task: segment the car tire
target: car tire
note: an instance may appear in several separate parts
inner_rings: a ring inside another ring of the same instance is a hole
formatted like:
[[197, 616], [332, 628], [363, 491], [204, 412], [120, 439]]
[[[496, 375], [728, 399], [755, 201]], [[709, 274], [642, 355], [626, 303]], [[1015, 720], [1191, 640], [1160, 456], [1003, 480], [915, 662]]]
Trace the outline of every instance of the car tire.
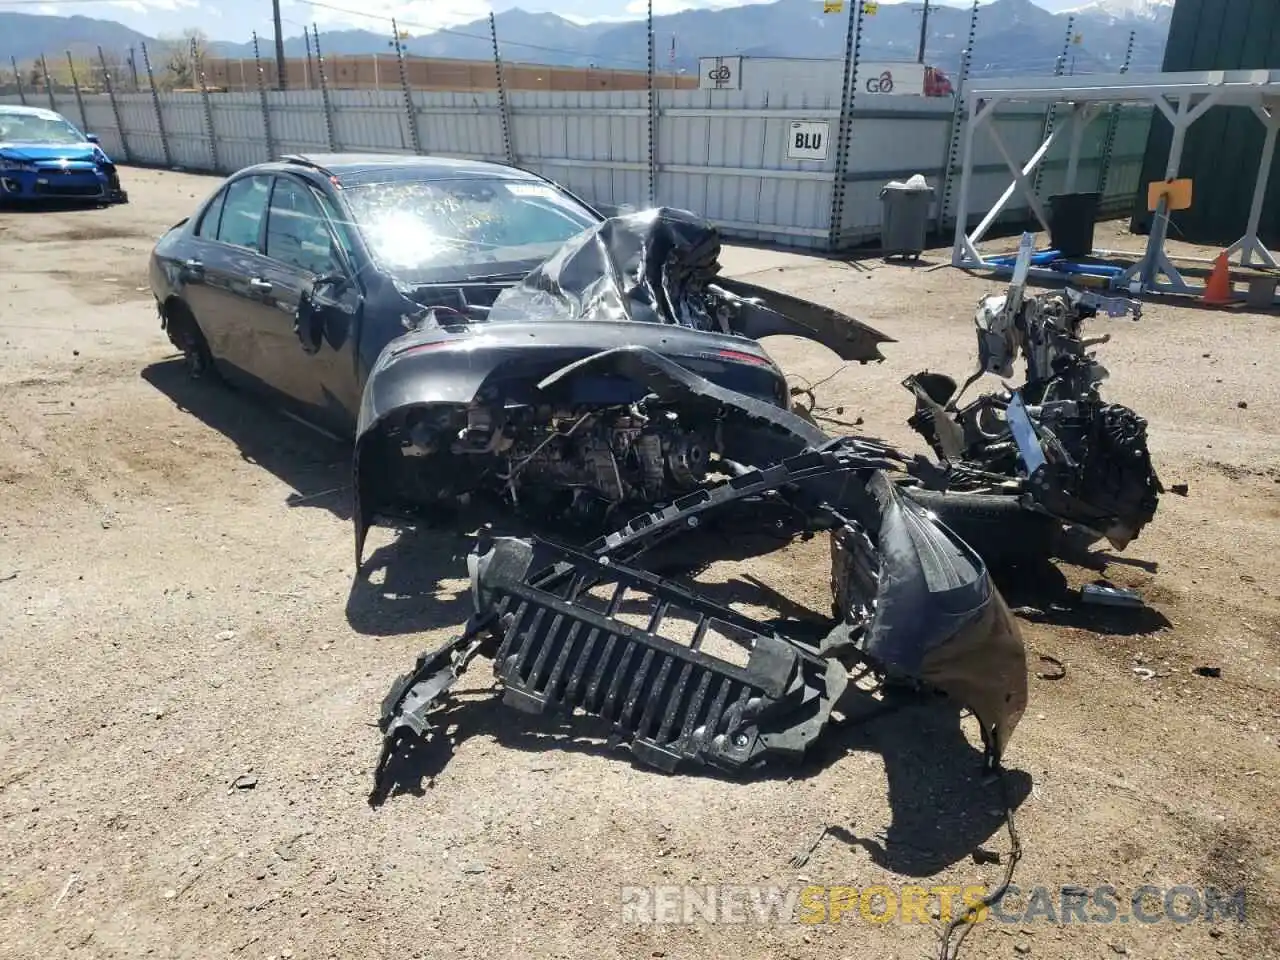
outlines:
[[174, 300], [166, 308], [167, 331], [171, 341], [183, 354], [183, 363], [191, 379], [215, 379], [217, 375], [209, 346], [194, 316], [184, 303]]
[[1053, 517], [1024, 508], [1015, 496], [932, 490], [916, 487], [902, 487], [902, 492], [907, 498], [935, 514], [938, 519], [977, 552], [989, 567], [1053, 556], [1061, 526]]

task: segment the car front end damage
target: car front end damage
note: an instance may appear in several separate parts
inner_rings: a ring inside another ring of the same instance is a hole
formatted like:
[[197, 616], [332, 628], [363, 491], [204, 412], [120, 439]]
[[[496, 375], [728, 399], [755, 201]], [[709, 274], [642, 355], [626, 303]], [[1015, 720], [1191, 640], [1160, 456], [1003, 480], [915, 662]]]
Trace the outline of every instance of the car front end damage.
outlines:
[[[722, 417], [736, 457], [772, 465], [742, 469], [729, 479], [709, 483], [579, 548], [539, 537], [502, 538], [478, 544], [469, 559], [475, 611], [458, 638], [420, 657], [413, 671], [397, 679], [384, 700], [379, 723], [385, 737], [371, 801], [378, 804], [395, 789], [397, 758], [437, 734], [432, 717], [461, 675], [478, 655], [489, 658], [508, 704], [527, 712], [583, 713], [606, 721], [639, 762], [669, 771], [694, 765], [737, 771], [802, 758], [837, 716], [849, 716], [885, 682], [946, 695], [974, 712], [990, 766], [997, 765], [1026, 706], [1026, 663], [1021, 635], [980, 557], [925, 510], [905, 498], [890, 473], [902, 469], [902, 455], [877, 441], [830, 438], [797, 414], [717, 386], [652, 352], [630, 347], [590, 361], [586, 365], [627, 373], [664, 399], [694, 413], [714, 407]], [[792, 631], [745, 616], [702, 595], [697, 584], [680, 575], [721, 559], [745, 559], [824, 532], [831, 537], [832, 614], [818, 631]]]
[[[733, 456], [715, 405], [704, 402], [696, 412], [681, 408], [694, 394], [677, 390], [677, 404], [653, 389], [653, 377], [679, 380], [681, 369], [718, 388], [785, 411], [791, 404], [785, 376], [757, 340], [780, 333], [802, 336], [826, 346], [845, 361], [883, 361], [879, 346], [891, 338], [834, 309], [718, 276], [719, 237], [713, 226], [682, 211], [661, 209], [609, 219], [573, 239], [519, 282], [503, 290], [489, 307], [426, 307], [404, 321], [409, 330], [383, 349], [366, 379], [357, 426], [353, 483], [356, 494], [357, 560], [370, 525], [380, 517], [404, 518], [478, 494], [493, 494], [528, 515], [603, 529], [607, 524], [699, 488], [716, 471], [733, 470]], [[636, 362], [632, 349], [669, 361], [660, 376], [650, 361]]]
[[99, 148], [87, 146], [83, 149], [67, 152], [17, 146], [0, 147], [0, 202], [23, 203], [71, 202], [128, 203], [128, 195], [122, 188], [116, 167]]

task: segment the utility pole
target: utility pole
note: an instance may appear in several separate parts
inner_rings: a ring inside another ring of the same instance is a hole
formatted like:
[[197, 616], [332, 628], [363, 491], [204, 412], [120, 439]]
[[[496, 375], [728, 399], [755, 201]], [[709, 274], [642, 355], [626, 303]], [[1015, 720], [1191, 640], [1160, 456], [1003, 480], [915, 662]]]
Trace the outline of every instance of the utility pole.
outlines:
[[928, 33], [928, 23], [930, 11], [930, 0], [923, 0], [922, 21], [919, 43], [918, 54], [918, 63], [924, 64], [925, 60], [926, 44]]
[[277, 76], [277, 86], [279, 90], [287, 90], [287, 68], [285, 56], [281, 14], [280, 0], [272, 0], [275, 49]]

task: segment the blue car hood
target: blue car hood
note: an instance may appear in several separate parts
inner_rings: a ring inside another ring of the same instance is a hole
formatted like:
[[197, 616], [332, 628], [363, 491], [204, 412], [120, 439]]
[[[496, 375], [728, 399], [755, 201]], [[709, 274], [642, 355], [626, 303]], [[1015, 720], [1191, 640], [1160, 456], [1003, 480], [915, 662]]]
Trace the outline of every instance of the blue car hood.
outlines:
[[100, 163], [106, 157], [96, 145], [90, 143], [72, 144], [33, 144], [0, 142], [0, 155], [13, 159], [33, 162], [50, 161], [86, 162]]

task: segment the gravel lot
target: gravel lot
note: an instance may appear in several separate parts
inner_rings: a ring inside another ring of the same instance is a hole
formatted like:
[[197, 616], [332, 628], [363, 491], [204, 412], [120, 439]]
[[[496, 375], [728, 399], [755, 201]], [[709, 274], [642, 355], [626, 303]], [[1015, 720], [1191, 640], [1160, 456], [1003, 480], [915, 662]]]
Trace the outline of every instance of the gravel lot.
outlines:
[[[744, 783], [646, 772], [579, 725], [533, 724], [490, 701], [488, 663], [477, 664], [453, 713], [453, 743], [432, 754], [421, 793], [400, 795], [375, 812], [365, 804], [380, 738], [372, 722], [389, 681], [466, 617], [464, 535], [375, 533], [376, 574], [354, 582], [344, 450], [218, 386], [187, 381], [160, 329], [144, 274], [152, 241], [216, 185], [208, 177], [127, 169], [132, 205], [119, 209], [0, 214], [0, 957], [318, 958], [423, 957], [919, 958], [936, 953], [940, 922], [873, 924], [854, 911], [838, 924], [753, 922], [652, 926], [627, 921], [619, 908], [622, 884], [995, 885], [1005, 867], [972, 860], [976, 846], [1008, 854], [997, 786], [979, 780], [975, 731], [950, 710], [918, 707], [848, 731], [806, 769]], [[1040, 608], [1022, 619], [1029, 652], [1060, 657], [1069, 672], [1058, 683], [1031, 678], [1031, 704], [1008, 755], [1024, 854], [1015, 879], [1020, 888], [1115, 885], [1122, 903], [1141, 885], [1246, 888], [1247, 920], [1080, 923], [1064, 916], [980, 923], [964, 944], [965, 957], [1280, 957], [1277, 776], [1280, 772], [1280, 404], [1277, 317], [1152, 304], [1140, 323], [1104, 320], [1110, 396], [1146, 414], [1163, 483], [1188, 483], [1189, 497], [1165, 495], [1155, 523], [1121, 556], [1016, 575], [1002, 583], [1011, 604]], [[911, 406], [899, 379], [925, 366], [967, 376], [973, 360], [972, 306], [993, 285], [960, 273], [867, 262], [870, 268], [737, 247], [725, 253], [727, 271], [847, 309], [896, 337], [882, 366], [845, 369], [821, 388], [821, 400], [872, 433], [919, 448], [903, 422]], [[817, 610], [827, 605], [826, 543], [815, 543], [713, 575], [770, 580]], [[1142, 591], [1147, 610], [1080, 610], [1065, 591], [1101, 577]], [[818, 347], [781, 339], [775, 353], [788, 372], [817, 381], [839, 364]], [[836, 828], [801, 869], [788, 864], [827, 824]], [[1102, 245], [1138, 249], [1111, 224], [1099, 226]], [[1200, 664], [1222, 667], [1217, 680], [1192, 673]]]

